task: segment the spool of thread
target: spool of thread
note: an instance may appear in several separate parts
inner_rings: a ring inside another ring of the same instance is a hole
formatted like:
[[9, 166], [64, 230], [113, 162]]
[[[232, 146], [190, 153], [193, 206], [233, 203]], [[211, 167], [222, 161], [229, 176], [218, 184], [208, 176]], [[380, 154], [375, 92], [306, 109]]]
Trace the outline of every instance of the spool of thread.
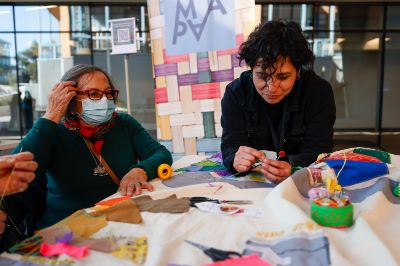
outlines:
[[169, 179], [172, 175], [172, 169], [170, 165], [166, 164], [161, 164], [158, 168], [157, 173], [158, 177], [163, 180]]

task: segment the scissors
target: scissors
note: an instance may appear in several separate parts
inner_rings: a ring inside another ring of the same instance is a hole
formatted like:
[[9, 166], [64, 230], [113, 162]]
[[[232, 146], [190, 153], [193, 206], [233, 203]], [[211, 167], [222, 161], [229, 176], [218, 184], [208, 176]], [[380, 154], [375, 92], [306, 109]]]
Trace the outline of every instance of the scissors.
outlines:
[[189, 240], [186, 240], [184, 241], [202, 250], [204, 253], [205, 254], [215, 262], [218, 261], [223, 261], [227, 259], [235, 258], [243, 256], [239, 253], [234, 251], [227, 251], [216, 249], [211, 247], [207, 247], [197, 243], [193, 242]]

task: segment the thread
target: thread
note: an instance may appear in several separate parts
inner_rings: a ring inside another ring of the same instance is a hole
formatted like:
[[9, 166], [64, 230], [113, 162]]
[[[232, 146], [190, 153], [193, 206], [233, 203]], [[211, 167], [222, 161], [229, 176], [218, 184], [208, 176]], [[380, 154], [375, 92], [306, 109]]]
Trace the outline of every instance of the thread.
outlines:
[[157, 172], [157, 174], [160, 179], [164, 180], [169, 179], [172, 175], [172, 169], [170, 165], [166, 164], [162, 164], [158, 167]]

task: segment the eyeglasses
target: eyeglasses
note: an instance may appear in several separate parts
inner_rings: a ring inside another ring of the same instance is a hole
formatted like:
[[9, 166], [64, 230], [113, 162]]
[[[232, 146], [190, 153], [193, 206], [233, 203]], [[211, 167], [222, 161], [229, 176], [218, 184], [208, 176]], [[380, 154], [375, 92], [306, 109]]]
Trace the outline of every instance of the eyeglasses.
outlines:
[[113, 90], [101, 91], [97, 89], [89, 89], [91, 90], [77, 91], [78, 94], [85, 94], [92, 100], [101, 100], [103, 96], [104, 94], [108, 100], [116, 100], [118, 96], [119, 92], [119, 90]]

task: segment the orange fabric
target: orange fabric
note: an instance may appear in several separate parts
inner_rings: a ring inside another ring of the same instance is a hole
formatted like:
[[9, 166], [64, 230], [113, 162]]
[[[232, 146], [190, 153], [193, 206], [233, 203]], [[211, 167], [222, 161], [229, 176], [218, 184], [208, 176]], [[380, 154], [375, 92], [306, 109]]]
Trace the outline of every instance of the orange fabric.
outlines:
[[116, 204], [117, 203], [127, 200], [131, 198], [130, 196], [124, 196], [122, 197], [114, 198], [106, 200], [101, 201], [95, 204], [96, 205], [112, 206]]

